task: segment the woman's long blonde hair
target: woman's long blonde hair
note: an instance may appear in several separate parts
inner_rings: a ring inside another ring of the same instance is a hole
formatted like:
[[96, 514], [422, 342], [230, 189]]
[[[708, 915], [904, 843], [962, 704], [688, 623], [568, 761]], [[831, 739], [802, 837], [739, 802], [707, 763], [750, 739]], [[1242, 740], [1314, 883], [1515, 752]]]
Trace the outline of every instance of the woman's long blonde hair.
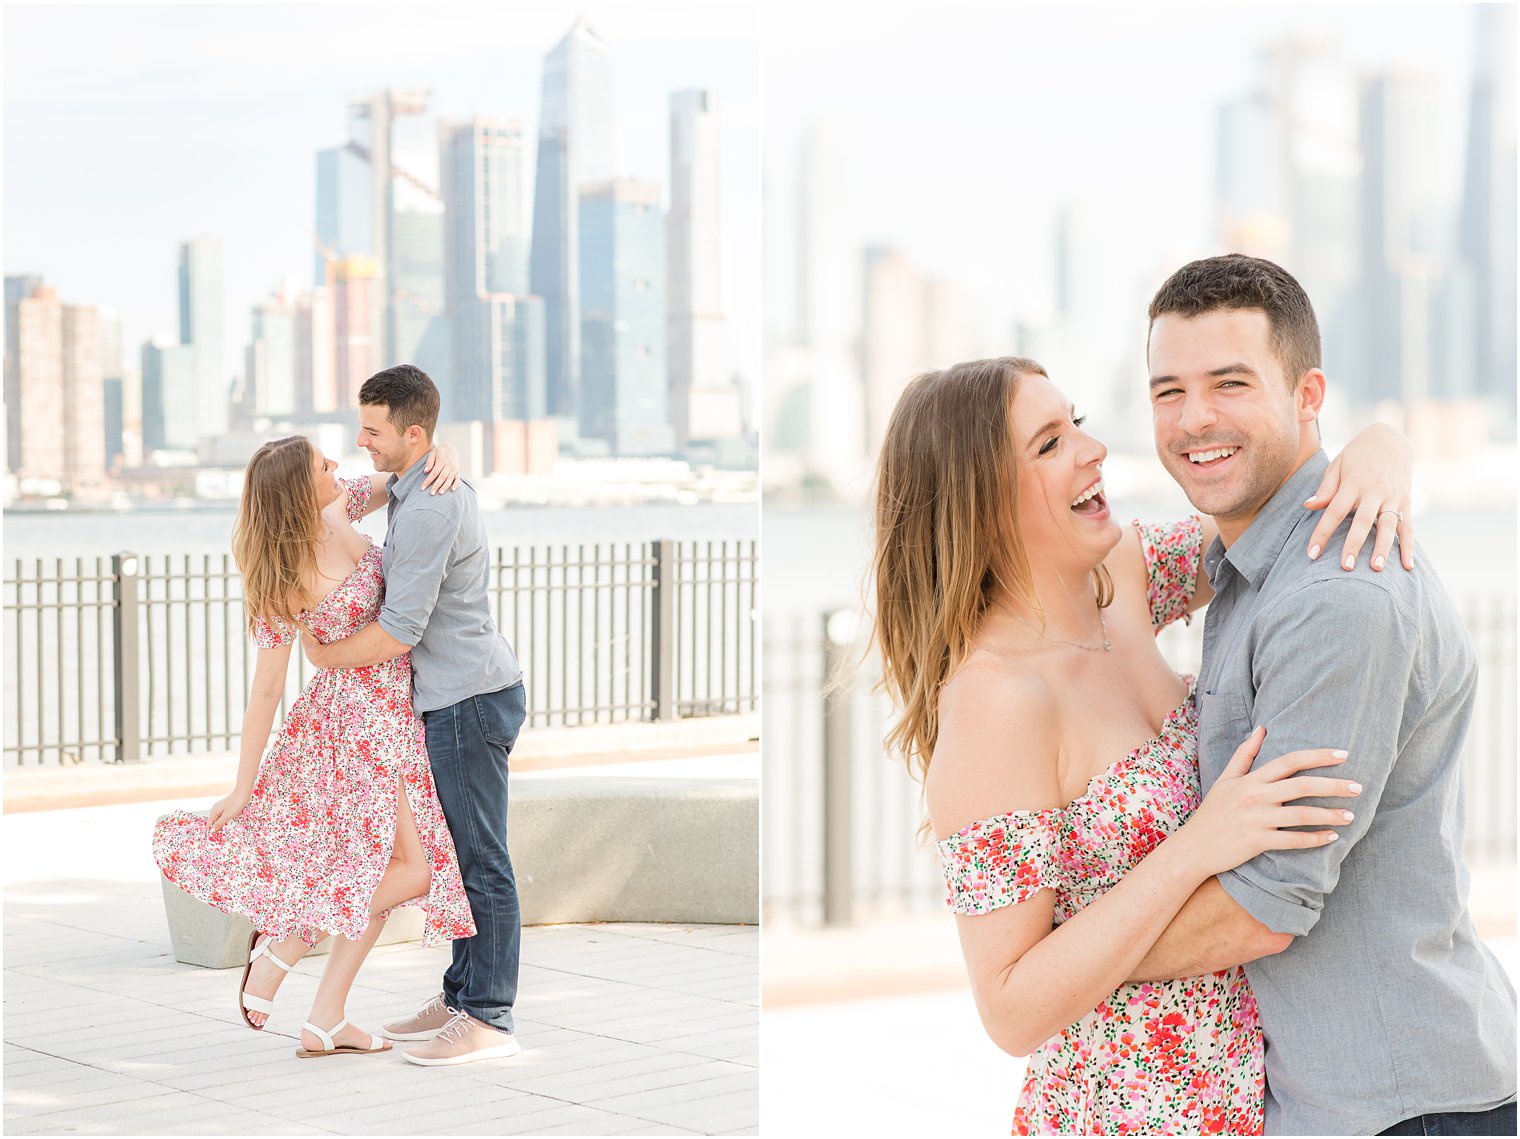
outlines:
[[246, 469], [238, 517], [233, 532], [233, 554], [243, 579], [245, 614], [251, 632], [256, 618], [294, 620], [304, 606], [322, 532], [317, 486], [313, 471], [316, 453], [311, 441], [302, 435], [266, 442], [251, 458]]
[[[924, 780], [938, 737], [938, 699], [943, 685], [964, 660], [988, 608], [1000, 595], [1034, 602], [1028, 556], [1020, 536], [1015, 505], [1017, 474], [1010, 427], [1011, 404], [1023, 374], [1049, 375], [1032, 359], [1004, 357], [962, 363], [915, 377], [904, 390], [889, 421], [877, 468], [873, 572], [876, 598], [873, 638], [883, 659], [883, 685], [902, 715], [885, 739], [888, 750], [901, 756], [915, 777]], [[1093, 572], [1100, 607], [1112, 601], [1112, 582], [1101, 566]]]

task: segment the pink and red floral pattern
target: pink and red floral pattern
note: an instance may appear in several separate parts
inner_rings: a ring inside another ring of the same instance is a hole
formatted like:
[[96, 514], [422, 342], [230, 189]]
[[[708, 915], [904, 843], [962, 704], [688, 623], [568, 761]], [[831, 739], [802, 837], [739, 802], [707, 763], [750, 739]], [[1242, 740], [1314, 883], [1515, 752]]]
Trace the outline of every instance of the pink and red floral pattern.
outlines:
[[[1165, 982], [1123, 985], [1093, 1010], [1032, 1053], [1013, 1121], [1012, 1134], [1262, 1134], [1265, 1061], [1255, 999], [1241, 969], [1236, 968], [1206, 976]], [[976, 822], [937, 844], [952, 910], [972, 916], [1026, 900], [1044, 888], [1054, 891], [1054, 920], [1064, 922], [1104, 893], [1190, 816], [1201, 800], [1197, 761], [1197, 716], [1189, 677], [1187, 699], [1166, 717], [1161, 732], [1090, 781], [1084, 794], [1062, 809], [1012, 812]], [[1180, 616], [1193, 591], [1200, 553], [1201, 525], [1192, 517], [1174, 525], [1139, 527], [1149, 572], [1152, 619], [1157, 628]]]
[[[396, 829], [398, 787], [404, 790], [433, 874], [427, 896], [403, 904], [420, 904], [426, 912], [424, 943], [431, 945], [476, 933], [452, 842], [431, 776], [421, 723], [412, 710], [409, 653], [365, 668], [318, 670], [290, 708], [275, 741], [261, 764], [251, 799], [239, 816], [210, 837], [205, 818], [178, 810], [159, 821], [154, 834], [154, 854], [165, 875], [180, 888], [226, 912], [242, 913], [277, 941], [298, 932], [311, 945], [327, 931], [357, 940], [368, 926], [370, 901], [390, 858]], [[301, 619], [323, 644], [344, 639], [372, 621], [379, 612], [384, 586], [379, 548], [371, 545], [348, 577]], [[255, 641], [262, 649], [294, 641], [298, 630], [288, 621], [256, 621]], [[368, 478], [348, 481], [350, 519], [360, 518], [371, 491]]]

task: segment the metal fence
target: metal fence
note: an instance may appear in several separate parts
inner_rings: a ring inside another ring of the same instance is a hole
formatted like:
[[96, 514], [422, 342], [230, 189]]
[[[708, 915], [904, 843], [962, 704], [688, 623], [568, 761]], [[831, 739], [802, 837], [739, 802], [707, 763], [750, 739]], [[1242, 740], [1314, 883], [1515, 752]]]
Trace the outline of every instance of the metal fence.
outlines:
[[[240, 577], [229, 555], [124, 555], [18, 560], [5, 584], [6, 704], [4, 755], [15, 765], [131, 761], [151, 756], [236, 748], [256, 650], [246, 634]], [[748, 712], [758, 705], [757, 544], [754, 540], [665, 542], [502, 547], [493, 553], [488, 589], [498, 625], [513, 643], [527, 675], [530, 726], [573, 726]], [[314, 671], [297, 650], [280, 712], [282, 716]]]
[[[881, 675], [876, 658], [860, 659], [867, 632], [858, 613], [841, 612], [767, 619], [764, 637], [765, 681], [762, 838], [765, 921], [831, 925], [943, 908], [944, 886], [935, 860], [914, 834], [924, 816], [919, 787], [900, 762], [886, 757], [881, 743], [894, 717], [888, 700], [873, 690]], [[1454, 598], [1478, 654], [1479, 679], [1474, 718], [1461, 756], [1466, 789], [1465, 855], [1472, 862], [1514, 861], [1516, 840], [1516, 597], [1511, 591]], [[1180, 672], [1196, 672], [1201, 657], [1202, 620], [1188, 626], [1178, 623], [1163, 631], [1159, 643], [1168, 662]], [[845, 664], [846, 680], [826, 692], [825, 679]]]

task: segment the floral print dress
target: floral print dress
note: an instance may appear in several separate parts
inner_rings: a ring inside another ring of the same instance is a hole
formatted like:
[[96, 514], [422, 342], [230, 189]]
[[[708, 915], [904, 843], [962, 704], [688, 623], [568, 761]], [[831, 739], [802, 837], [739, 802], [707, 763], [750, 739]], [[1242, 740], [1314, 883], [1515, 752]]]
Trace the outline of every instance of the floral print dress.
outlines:
[[[1210, 975], [1156, 983], [1126, 984], [1031, 1055], [1013, 1121], [1012, 1134], [1261, 1134], [1265, 1060], [1255, 998], [1239, 967]], [[1044, 888], [1055, 891], [1055, 922], [1062, 923], [1108, 890], [1191, 815], [1200, 802], [1193, 678], [1188, 678], [1188, 698], [1167, 716], [1159, 733], [1090, 781], [1085, 793], [1062, 809], [1012, 812], [973, 823], [937, 845], [953, 911], [973, 916], [1025, 901]], [[1137, 525], [1145, 555], [1152, 622], [1156, 629], [1181, 616], [1194, 588], [1201, 550], [1201, 526], [1197, 517], [1167, 525]]]
[[[179, 810], [158, 821], [153, 840], [155, 858], [167, 878], [190, 894], [226, 912], [242, 914], [277, 941], [296, 933], [313, 946], [326, 931], [357, 940], [368, 926], [371, 899], [389, 861], [396, 832], [398, 786], [404, 789], [432, 874], [428, 896], [403, 904], [419, 904], [426, 910], [425, 944], [473, 936], [475, 928], [452, 842], [432, 780], [421, 722], [412, 709], [410, 656], [405, 654], [367, 668], [319, 669], [290, 708], [273, 745], [262, 760], [250, 801], [239, 815], [211, 837], [205, 818]], [[345, 639], [376, 618], [384, 592], [380, 549], [372, 544], [346, 579], [301, 618], [323, 644]], [[260, 649], [295, 642], [299, 632], [289, 621], [256, 619], [254, 637]], [[370, 479], [347, 480], [350, 520], [361, 518], [370, 493]]]

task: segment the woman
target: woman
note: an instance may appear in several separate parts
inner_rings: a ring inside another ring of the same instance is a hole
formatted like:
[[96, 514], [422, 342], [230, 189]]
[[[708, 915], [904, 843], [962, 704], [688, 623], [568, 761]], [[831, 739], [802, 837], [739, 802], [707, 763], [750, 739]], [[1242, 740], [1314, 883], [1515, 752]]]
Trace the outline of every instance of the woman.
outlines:
[[[1199, 884], [1265, 850], [1323, 845], [1347, 819], [1342, 809], [1283, 805], [1306, 796], [1352, 796], [1354, 783], [1296, 772], [1338, 764], [1345, 753], [1302, 750], [1250, 771], [1264, 732], [1253, 732], [1200, 806], [1192, 680], [1173, 673], [1156, 648], [1153, 631], [1205, 603], [1210, 595], [1199, 554], [1215, 533], [1208, 519], [1122, 529], [1108, 514], [1099, 465], [1106, 456], [1037, 363], [1002, 358], [963, 364], [913, 380], [894, 410], [880, 458], [876, 522], [877, 629], [886, 686], [903, 714], [888, 739], [921, 780], [980, 1014], [992, 1040], [1014, 1055], [1032, 1054], [1014, 1121], [1014, 1133], [1260, 1133], [1263, 1091], [1262, 1047], [1253, 996], [1240, 968], [1182, 981], [1128, 985], [1146, 952]], [[1356, 489], [1378, 482], [1390, 440], [1379, 428], [1347, 449], [1343, 491], [1381, 509], [1385, 496]], [[1385, 525], [1374, 556], [1387, 554], [1394, 532]]]
[[[345, 1006], [350, 987], [393, 906], [419, 902], [426, 911], [425, 942], [430, 945], [476, 933], [454, 850], [431, 777], [421, 724], [412, 711], [409, 655], [364, 668], [318, 670], [290, 709], [273, 748], [260, 761], [284, 687], [292, 646], [301, 630], [324, 643], [348, 637], [377, 617], [383, 592], [380, 550], [351, 524], [386, 501], [385, 475], [338, 481], [332, 464], [303, 436], [265, 443], [249, 462], [234, 539], [250, 629], [259, 650], [242, 728], [240, 761], [235, 788], [212, 807], [209, 819], [178, 811], [159, 822], [153, 848], [162, 872], [181, 889], [225, 911], [245, 914], [255, 925], [239, 995], [240, 1014], [251, 1029], [263, 1029], [279, 982], [326, 931], [335, 940], [296, 1054], [302, 1058], [385, 1051], [391, 1044], [346, 1022]], [[435, 455], [427, 460], [434, 493], [457, 485], [457, 455]]]

